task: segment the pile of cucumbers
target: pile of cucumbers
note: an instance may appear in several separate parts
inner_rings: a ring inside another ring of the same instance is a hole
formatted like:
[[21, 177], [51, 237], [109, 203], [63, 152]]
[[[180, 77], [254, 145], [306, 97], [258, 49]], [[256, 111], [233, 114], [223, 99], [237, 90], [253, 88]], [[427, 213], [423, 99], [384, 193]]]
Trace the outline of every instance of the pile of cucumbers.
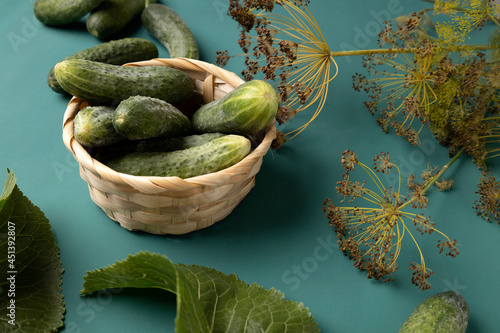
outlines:
[[183, 106], [197, 100], [194, 80], [181, 70], [164, 66], [148, 66], [142, 67], [114, 65], [83, 59], [67, 59], [54, 66], [55, 79], [65, 91], [90, 104], [78, 112], [74, 119], [74, 137], [83, 146], [94, 149], [96, 159], [118, 172], [139, 176], [173, 176], [187, 178], [218, 171], [237, 163], [251, 152], [251, 143], [248, 137], [266, 128], [275, 118], [279, 102], [275, 89], [266, 81], [254, 80], [243, 83], [222, 98], [197, 107], [193, 114], [181, 111]]
[[[47, 82], [52, 91], [77, 97], [89, 104], [74, 117], [74, 137], [83, 146], [89, 148], [95, 158], [118, 172], [139, 176], [173, 176], [187, 178], [222, 170], [242, 160], [251, 150], [250, 136], [262, 130], [274, 120], [278, 107], [278, 97], [273, 87], [265, 81], [255, 80], [243, 84], [219, 100], [203, 105], [192, 78], [180, 70], [164, 66], [121, 66], [126, 63], [157, 58], [159, 53], [154, 42], [141, 38], [124, 38], [108, 41], [68, 56], [57, 63], [49, 72]], [[87, 31], [102, 40], [111, 39], [126, 27], [134, 17], [140, 14], [142, 24], [167, 50], [171, 58], [199, 59], [199, 51], [196, 41], [186, 23], [172, 9], [153, 0], [37, 0], [34, 5], [35, 16], [44, 24], [63, 26], [79, 20], [86, 16]]]
[[34, 12], [37, 19], [46, 25], [57, 26], [63, 26], [78, 21], [88, 14], [86, 21], [87, 30], [94, 36], [102, 40], [108, 40], [114, 37], [130, 24], [133, 18], [140, 14], [142, 24], [168, 51], [171, 58], [182, 57], [194, 59], [199, 59], [199, 50], [195, 39], [190, 29], [181, 17], [170, 8], [153, 0], [37, 0], [34, 5]]

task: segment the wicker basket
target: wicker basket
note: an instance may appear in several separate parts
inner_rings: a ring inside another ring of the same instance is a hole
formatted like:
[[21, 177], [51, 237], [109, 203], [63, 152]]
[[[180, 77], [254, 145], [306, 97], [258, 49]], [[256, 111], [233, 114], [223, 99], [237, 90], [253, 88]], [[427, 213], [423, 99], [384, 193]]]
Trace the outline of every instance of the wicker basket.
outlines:
[[[255, 176], [260, 169], [263, 159], [276, 135], [275, 124], [271, 124], [259, 135], [258, 144], [250, 154], [237, 164], [221, 171], [186, 179], [175, 177], [156, 177], [136, 176], [119, 173], [92, 158], [88, 151], [75, 140], [73, 130], [73, 120], [78, 111], [87, 104], [74, 96], [70, 101], [64, 115], [63, 126], [63, 141], [78, 162], [82, 179], [88, 183], [91, 199], [113, 220], [118, 222], [123, 228], [157, 234], [184, 234], [207, 227], [224, 218], [234, 209], [254, 186]], [[202, 95], [204, 103], [220, 98], [244, 82], [235, 74], [205, 62], [181, 58], [174, 59], [153, 59], [149, 61], [130, 63], [125, 66], [167, 66], [180, 69], [195, 80], [197, 92]]]

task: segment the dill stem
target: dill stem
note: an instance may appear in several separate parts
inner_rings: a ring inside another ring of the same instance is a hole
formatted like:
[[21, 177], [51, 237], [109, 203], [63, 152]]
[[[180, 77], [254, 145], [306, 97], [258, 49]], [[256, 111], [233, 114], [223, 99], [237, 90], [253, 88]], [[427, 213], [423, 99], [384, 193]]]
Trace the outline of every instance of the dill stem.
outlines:
[[500, 27], [500, 21], [495, 17], [490, 14], [488, 14], [489, 19], [495, 24], [499, 27]]
[[409, 53], [414, 52], [418, 49], [414, 48], [401, 49], [391, 48], [386, 48], [382, 49], [371, 49], [357, 50], [335, 51], [330, 52], [330, 56], [334, 57], [343, 56], [361, 55], [378, 54], [386, 54], [405, 53]]
[[[378, 49], [372, 49], [356, 50], [336, 51], [332, 51], [330, 54], [331, 57], [347, 56], [359, 55], [382, 54], [400, 54], [417, 52], [420, 49], [416, 48], [382, 48]], [[448, 50], [450, 52], [457, 52], [471, 47], [476, 50], [488, 50], [492, 48], [492, 46], [487, 44], [476, 44], [474, 45], [458, 45], [453, 47], [449, 47]]]
[[[421, 191], [422, 195], [426, 193], [442, 176], [449, 168], [460, 156], [463, 152], [465, 148], [462, 148], [450, 160], [447, 164], [442, 167], [439, 172], [428, 181]], [[412, 197], [412, 198], [403, 204], [398, 208], [398, 210], [403, 208], [409, 205], [414, 201], [416, 200], [416, 197]]]

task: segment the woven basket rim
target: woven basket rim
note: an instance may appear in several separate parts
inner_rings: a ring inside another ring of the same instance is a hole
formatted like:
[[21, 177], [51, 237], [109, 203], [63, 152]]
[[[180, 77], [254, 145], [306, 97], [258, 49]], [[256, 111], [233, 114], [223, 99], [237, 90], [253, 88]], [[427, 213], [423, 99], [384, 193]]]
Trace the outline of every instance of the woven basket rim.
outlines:
[[[258, 159], [266, 154], [276, 136], [276, 129], [274, 120], [265, 128], [265, 135], [261, 143], [248, 155], [242, 160], [236, 164], [220, 171], [184, 179], [174, 176], [169, 177], [147, 176], [136, 176], [117, 172], [91, 157], [87, 150], [75, 139], [73, 129], [73, 119], [80, 109], [80, 105], [85, 101], [73, 96], [69, 102], [63, 117], [63, 141], [66, 147], [73, 155], [80, 167], [97, 175], [104, 180], [120, 184], [127, 184], [145, 193], [157, 193], [167, 190], [177, 190], [181, 191], [201, 186], [216, 186], [224, 183], [235, 174], [241, 174], [241, 168], [251, 169]], [[212, 64], [198, 60], [183, 58], [168, 59], [164, 58], [155, 58], [148, 61], [144, 61], [129, 63], [123, 66], [168, 66], [180, 69], [206, 73], [222, 80], [234, 88], [245, 82], [235, 74]]]

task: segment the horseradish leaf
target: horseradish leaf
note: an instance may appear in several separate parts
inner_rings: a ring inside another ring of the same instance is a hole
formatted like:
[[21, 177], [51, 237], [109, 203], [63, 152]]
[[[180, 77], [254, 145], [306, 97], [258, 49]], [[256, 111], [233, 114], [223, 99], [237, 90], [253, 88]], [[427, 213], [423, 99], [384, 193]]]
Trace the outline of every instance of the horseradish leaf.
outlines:
[[317, 325], [306, 307], [301, 303], [285, 300], [282, 293], [274, 289], [267, 290], [256, 284], [249, 285], [238, 279], [235, 274], [228, 275], [210, 268], [194, 265], [173, 264], [165, 255], [140, 252], [110, 266], [89, 272], [84, 278], [82, 295], [87, 295], [102, 289], [115, 288], [158, 288], [177, 294], [176, 332], [274, 332], [278, 333], [289, 332], [319, 332]]
[[41, 210], [30, 201], [18, 188], [14, 174], [10, 170], [3, 191], [0, 198], [0, 332], [44, 332], [55, 331], [63, 325], [63, 316], [65, 311], [61, 287], [63, 270], [59, 256], [59, 250], [51, 229], [49, 221]]

